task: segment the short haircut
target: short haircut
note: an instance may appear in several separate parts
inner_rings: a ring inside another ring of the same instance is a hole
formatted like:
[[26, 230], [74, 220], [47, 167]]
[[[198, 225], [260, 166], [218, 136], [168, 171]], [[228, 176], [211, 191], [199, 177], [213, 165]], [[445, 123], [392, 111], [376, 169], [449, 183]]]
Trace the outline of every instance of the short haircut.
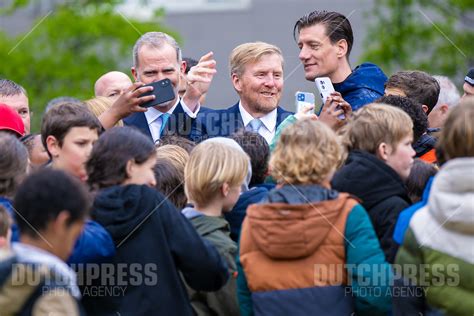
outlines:
[[47, 147], [46, 140], [48, 136], [54, 136], [58, 142], [59, 146], [62, 146], [65, 137], [70, 130], [75, 127], [86, 127], [95, 130], [99, 133], [101, 131], [102, 127], [97, 117], [92, 114], [85, 104], [81, 102], [82, 103], [66, 103], [53, 106], [49, 111], [44, 114], [42, 121], [41, 130], [42, 142], [49, 156], [52, 157]]
[[331, 173], [335, 171], [341, 160], [341, 148], [334, 131], [323, 123], [307, 119], [297, 122], [283, 130], [278, 143], [270, 159], [270, 169], [272, 177], [280, 184], [321, 184]]
[[226, 182], [230, 187], [242, 184], [247, 174], [248, 170], [249, 158], [243, 151], [225, 144], [214, 142], [202, 142], [192, 152], [189, 160], [185, 168], [185, 192], [189, 201], [200, 206], [205, 206], [218, 194], [222, 187]]
[[348, 59], [352, 48], [354, 39], [351, 25], [348, 19], [343, 15], [337, 12], [320, 11], [316, 10], [301, 17], [294, 25], [293, 34], [295, 41], [297, 38], [297, 34], [299, 35], [301, 29], [312, 26], [317, 24], [321, 24], [325, 26], [325, 33], [333, 45], [343, 38], [348, 44], [346, 58]]
[[189, 153], [184, 149], [175, 145], [165, 145], [156, 149], [157, 158], [157, 162], [155, 165], [154, 170], [156, 181], [156, 189], [162, 193], [179, 209], [181, 209], [185, 207], [187, 200], [184, 190], [184, 170], [189, 158]]
[[26, 148], [17, 138], [10, 134], [4, 132], [0, 132], [0, 196], [13, 197], [20, 183], [26, 175], [28, 164], [28, 152]]
[[450, 108], [455, 106], [459, 103], [460, 99], [460, 94], [458, 90], [455, 85], [448, 77], [436, 75], [432, 77], [438, 81], [440, 87], [440, 91], [437, 103], [435, 107], [444, 104], [448, 105]]
[[263, 183], [267, 175], [268, 169], [268, 162], [270, 155], [270, 150], [267, 142], [264, 137], [256, 133], [249, 131], [241, 130], [236, 133], [230, 136], [230, 138], [236, 141], [242, 148], [247, 154], [250, 158], [252, 169], [252, 177], [249, 186], [254, 186], [254, 185]]
[[102, 134], [94, 146], [89, 159], [86, 165], [86, 169], [88, 174], [88, 184], [94, 189], [99, 189], [115, 185], [121, 185], [128, 177], [126, 168], [128, 161], [132, 160], [138, 164], [142, 164], [155, 154], [155, 148], [152, 140], [135, 128], [134, 127], [113, 127]]
[[9, 231], [12, 224], [12, 220], [9, 214], [5, 208], [1, 205], [0, 206], [0, 237], [7, 237]]
[[198, 61], [192, 58], [186, 57], [184, 57], [183, 60], [184, 61], [186, 62], [185, 74], [187, 74], [190, 70], [190, 69], [198, 64]]
[[68, 103], [73, 103], [82, 104], [82, 101], [76, 98], [67, 96], [61, 96], [52, 99], [49, 101], [48, 102], [45, 108], [45, 113], [47, 112], [53, 107], [57, 105], [60, 105]]
[[138, 57], [139, 51], [143, 46], [151, 46], [157, 48], [159, 48], [166, 44], [169, 45], [175, 49], [176, 53], [177, 62], [181, 64], [182, 58], [182, 53], [178, 43], [173, 37], [165, 33], [161, 32], [147, 32], [140, 37], [136, 42], [133, 48], [133, 66], [137, 68], [139, 65]]
[[[90, 111], [98, 118], [105, 112], [113, 105], [114, 101], [108, 97], [104, 97], [102, 96], [100, 97], [96, 97], [92, 99], [87, 100], [84, 102], [87, 106]], [[123, 124], [122, 120], [119, 120], [115, 126], [123, 126]]]
[[427, 183], [430, 177], [434, 176], [438, 170], [434, 164], [427, 163], [420, 159], [415, 159], [413, 164], [409, 175], [405, 183], [407, 188], [407, 192], [409, 197], [413, 203], [420, 201]]
[[363, 107], [354, 113], [352, 118], [341, 130], [343, 144], [348, 151], [357, 150], [361, 150], [375, 155], [380, 144], [385, 142], [395, 148], [405, 137], [413, 135], [413, 123], [409, 115], [400, 109], [386, 104], [373, 103]]
[[428, 115], [437, 103], [440, 91], [440, 86], [437, 80], [427, 73], [422, 71], [399, 71], [389, 77], [387, 82], [385, 84], [385, 88], [395, 88], [404, 92], [407, 97], [413, 99], [417, 102], [428, 107], [427, 115]]
[[189, 153], [193, 150], [196, 145], [194, 142], [186, 138], [176, 135], [164, 135], [164, 136], [160, 138], [156, 145], [157, 148], [167, 145], [176, 145], [184, 149]]
[[41, 238], [37, 233], [42, 231], [48, 227], [48, 223], [55, 220], [62, 211], [66, 211], [71, 215], [67, 223], [69, 225], [75, 222], [85, 219], [90, 209], [90, 198], [84, 185], [77, 179], [63, 171], [50, 168], [44, 168], [28, 176], [20, 186], [14, 200], [14, 204], [15, 210], [22, 216], [16, 216], [16, 221], [18, 225], [21, 235], [27, 235], [35, 239]]
[[0, 77], [0, 96], [14, 96], [23, 94], [28, 97], [26, 90], [20, 85], [11, 80], [7, 79], [1, 79]]
[[416, 101], [407, 97], [398, 96], [394, 95], [386, 95], [388, 96], [383, 96], [375, 101], [377, 103], [382, 103], [397, 107], [401, 109], [409, 115], [412, 120], [413, 124], [413, 144], [427, 131], [428, 125], [428, 118], [426, 114], [423, 110], [420, 103], [419, 105]]
[[277, 46], [263, 42], [252, 42], [250, 43], [245, 43], [238, 46], [233, 49], [230, 55], [229, 61], [230, 75], [235, 74], [239, 76], [243, 74], [245, 70], [245, 66], [250, 63], [253, 63], [259, 60], [262, 56], [267, 55], [275, 54], [280, 56], [283, 66], [284, 61], [283, 56], [281, 50]]
[[474, 157], [474, 97], [469, 97], [461, 100], [460, 104], [451, 110], [441, 131], [436, 148], [437, 157], [440, 164], [455, 158], [464, 157]]

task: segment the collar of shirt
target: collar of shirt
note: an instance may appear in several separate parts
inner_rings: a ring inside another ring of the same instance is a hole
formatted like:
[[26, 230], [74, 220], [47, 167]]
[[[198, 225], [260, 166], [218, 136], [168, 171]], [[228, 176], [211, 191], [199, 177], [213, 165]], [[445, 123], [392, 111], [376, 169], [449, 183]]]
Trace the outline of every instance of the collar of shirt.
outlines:
[[[144, 113], [147, 121], [148, 125], [150, 125], [158, 118], [164, 113], [160, 111], [155, 107], [151, 107]], [[174, 110], [180, 101], [180, 99], [178, 98], [175, 104], [167, 113], [172, 114]]]
[[[277, 108], [274, 109], [274, 110], [264, 116], [259, 118], [263, 124], [263, 125], [268, 131], [272, 133], [275, 131], [277, 118]], [[254, 119], [251, 114], [248, 113], [242, 105], [240, 100], [239, 102], [239, 109], [245, 128], [250, 122], [250, 121]]]

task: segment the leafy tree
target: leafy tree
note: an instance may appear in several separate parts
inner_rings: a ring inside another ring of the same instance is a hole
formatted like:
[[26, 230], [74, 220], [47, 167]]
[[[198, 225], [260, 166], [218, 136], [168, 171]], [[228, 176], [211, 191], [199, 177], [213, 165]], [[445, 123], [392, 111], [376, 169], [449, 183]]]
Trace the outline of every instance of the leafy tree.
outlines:
[[403, 69], [417, 69], [426, 71], [432, 74], [440, 74], [450, 76], [457, 82], [461, 82], [468, 68], [473, 65], [474, 19], [474, 7], [471, 0], [381, 0], [374, 2], [374, 8], [366, 15], [371, 22], [365, 41], [366, 50], [361, 59], [371, 61], [381, 66], [387, 74]]
[[[118, 70], [129, 74], [132, 61], [132, 47], [140, 35], [149, 31], [164, 31], [177, 38], [177, 34], [162, 26], [163, 10], [157, 11], [152, 21], [139, 21], [126, 17], [116, 10], [116, 6], [123, 1], [116, 0], [107, 2], [95, 0], [70, 1], [55, 5], [53, 10], [46, 15], [38, 18], [34, 25], [43, 20], [28, 36], [24, 33], [11, 38], [5, 33], [0, 31], [0, 59], [2, 63], [0, 77], [7, 78], [19, 83], [27, 89], [30, 101], [30, 107], [34, 113], [32, 120], [32, 130], [39, 130], [42, 113], [48, 101], [59, 96], [70, 96], [85, 100], [93, 96], [93, 84], [100, 75], [112, 70]], [[28, 0], [15, 0], [10, 7], [3, 9], [3, 14], [8, 14], [19, 8], [28, 4]]]

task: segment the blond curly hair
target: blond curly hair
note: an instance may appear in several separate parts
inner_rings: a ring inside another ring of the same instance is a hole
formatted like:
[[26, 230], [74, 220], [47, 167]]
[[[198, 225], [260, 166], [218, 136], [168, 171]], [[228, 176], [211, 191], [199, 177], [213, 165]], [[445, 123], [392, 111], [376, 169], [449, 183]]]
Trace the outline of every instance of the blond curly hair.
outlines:
[[336, 169], [339, 164], [341, 157], [341, 148], [336, 136], [335, 132], [323, 123], [307, 119], [299, 121], [283, 130], [279, 141], [270, 159], [269, 165], [272, 177], [280, 184], [320, 184], [330, 176]]

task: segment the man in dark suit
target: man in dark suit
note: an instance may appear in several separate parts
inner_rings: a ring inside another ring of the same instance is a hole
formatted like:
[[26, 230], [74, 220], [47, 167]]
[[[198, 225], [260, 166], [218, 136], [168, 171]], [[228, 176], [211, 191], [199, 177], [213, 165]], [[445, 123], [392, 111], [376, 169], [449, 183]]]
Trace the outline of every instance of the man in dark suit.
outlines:
[[256, 42], [239, 45], [233, 50], [230, 57], [230, 65], [232, 85], [241, 99], [234, 105], [224, 110], [211, 111], [200, 114], [193, 130], [193, 138], [198, 141], [207, 138], [219, 136], [228, 136], [243, 128], [257, 133], [264, 137], [268, 143], [270, 143], [279, 124], [291, 113], [278, 106], [281, 97], [283, 86], [283, 59], [281, 51], [278, 47], [264, 42]]
[[133, 56], [134, 64], [131, 70], [136, 81], [144, 84], [148, 84], [162, 80], [166, 78], [170, 80], [175, 92], [175, 98], [171, 101], [160, 104], [150, 108], [145, 112], [137, 112], [124, 119], [125, 124], [137, 127], [156, 142], [163, 135], [169, 135], [173, 134], [189, 138], [197, 115], [200, 109], [199, 98], [206, 93], [215, 72], [215, 62], [212, 58], [212, 53], [208, 53], [201, 58], [197, 66], [193, 67], [187, 75], [188, 88], [182, 99], [179, 98], [178, 89], [181, 76], [185, 72], [186, 64], [182, 61], [181, 50], [175, 39], [165, 33], [159, 32], [150, 32], [141, 36], [137, 41], [133, 49]]

